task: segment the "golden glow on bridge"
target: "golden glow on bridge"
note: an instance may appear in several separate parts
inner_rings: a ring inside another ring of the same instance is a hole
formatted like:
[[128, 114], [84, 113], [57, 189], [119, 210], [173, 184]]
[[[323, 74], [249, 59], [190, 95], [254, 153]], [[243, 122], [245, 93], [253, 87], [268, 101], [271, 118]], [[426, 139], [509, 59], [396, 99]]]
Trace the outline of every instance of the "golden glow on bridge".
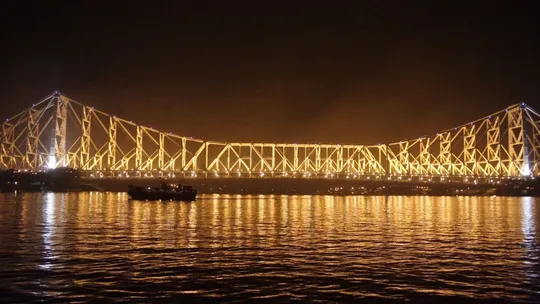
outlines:
[[39, 170], [56, 167], [70, 167], [84, 170], [95, 176], [114, 177], [253, 177], [350, 178], [381, 179], [386, 177], [397, 180], [415, 179], [426, 180], [436, 178], [439, 182], [453, 177], [472, 178], [539, 176], [540, 170], [540, 115], [525, 104], [517, 104], [488, 116], [452, 129], [445, 130], [434, 135], [387, 144], [369, 145], [294, 144], [284, 143], [238, 143], [203, 140], [159, 131], [106, 113], [79, 103], [55, 92], [30, 108], [5, 121], [1, 128], [0, 168]]

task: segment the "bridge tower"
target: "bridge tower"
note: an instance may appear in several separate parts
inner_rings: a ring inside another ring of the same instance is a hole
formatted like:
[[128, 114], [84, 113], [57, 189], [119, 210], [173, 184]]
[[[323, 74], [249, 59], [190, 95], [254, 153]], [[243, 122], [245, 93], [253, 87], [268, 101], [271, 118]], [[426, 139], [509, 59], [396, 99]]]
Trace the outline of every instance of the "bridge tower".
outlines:
[[55, 120], [53, 137], [50, 150], [48, 166], [50, 168], [63, 167], [67, 165], [66, 145], [67, 121], [67, 112], [69, 99], [63, 96], [57, 90], [53, 94], [52, 102], [55, 108]]

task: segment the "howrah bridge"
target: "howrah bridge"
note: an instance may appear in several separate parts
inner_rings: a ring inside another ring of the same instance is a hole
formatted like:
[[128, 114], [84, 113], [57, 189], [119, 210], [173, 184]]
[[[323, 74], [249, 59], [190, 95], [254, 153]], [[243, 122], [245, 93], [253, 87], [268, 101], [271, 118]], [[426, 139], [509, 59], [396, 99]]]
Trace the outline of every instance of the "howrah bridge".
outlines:
[[312, 144], [248, 142], [226, 142], [198, 139], [154, 129], [85, 105], [57, 91], [16, 115], [3, 121], [1, 128], [0, 168], [21, 170], [34, 172], [61, 167], [80, 169], [87, 177], [100, 178], [165, 178], [169, 177], [204, 178], [319, 178], [416, 180], [443, 181], [447, 179], [478, 180], [517, 179], [534, 178], [540, 174], [540, 114], [524, 103], [515, 104], [477, 120], [427, 136], [391, 143], [368, 145]]

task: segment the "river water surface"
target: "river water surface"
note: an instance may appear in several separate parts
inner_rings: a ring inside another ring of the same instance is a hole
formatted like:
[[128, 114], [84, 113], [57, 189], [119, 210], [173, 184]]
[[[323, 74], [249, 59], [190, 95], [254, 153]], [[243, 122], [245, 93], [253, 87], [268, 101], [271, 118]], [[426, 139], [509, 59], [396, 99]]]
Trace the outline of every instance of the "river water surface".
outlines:
[[124, 193], [80, 193], [76, 194], [0, 194], [0, 303], [59, 302], [179, 302], [183, 301], [264, 302], [353, 302], [397, 302], [454, 303], [540, 302], [540, 249], [539, 236], [540, 200], [528, 198], [471, 197], [357, 197], [305, 196], [204, 196], [192, 203], [129, 201]]

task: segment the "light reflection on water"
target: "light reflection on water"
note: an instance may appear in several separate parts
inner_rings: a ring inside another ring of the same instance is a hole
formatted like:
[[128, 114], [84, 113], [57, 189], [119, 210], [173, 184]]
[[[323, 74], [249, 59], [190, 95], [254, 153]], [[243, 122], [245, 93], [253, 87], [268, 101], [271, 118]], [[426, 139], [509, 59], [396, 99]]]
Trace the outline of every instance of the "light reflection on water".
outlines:
[[55, 196], [53, 193], [49, 193], [44, 196], [43, 211], [43, 217], [45, 222], [42, 235], [43, 235], [44, 255], [44, 263], [38, 266], [43, 269], [48, 270], [52, 267], [52, 261], [54, 258], [52, 251], [52, 243], [51, 238], [54, 232], [55, 226]]
[[0, 296], [2, 302], [31, 302], [53, 298], [60, 301], [116, 299], [120, 301], [152, 299], [177, 300], [193, 300], [218, 297], [222, 301], [269, 299], [285, 301], [297, 300], [352, 301], [360, 299], [467, 302], [485, 300], [540, 301], [540, 252], [538, 242], [538, 200], [531, 198], [468, 197], [403, 197], [260, 196], [216, 195], [205, 196], [193, 203], [128, 201], [125, 194], [109, 193], [81, 193], [77, 194], [0, 194]]

